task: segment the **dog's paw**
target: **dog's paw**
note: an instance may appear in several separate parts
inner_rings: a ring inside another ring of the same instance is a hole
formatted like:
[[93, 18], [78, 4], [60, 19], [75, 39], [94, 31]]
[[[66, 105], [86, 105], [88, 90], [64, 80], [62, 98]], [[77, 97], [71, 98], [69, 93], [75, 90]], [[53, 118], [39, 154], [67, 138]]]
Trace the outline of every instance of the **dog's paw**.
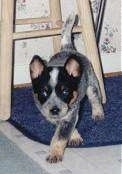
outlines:
[[56, 163], [62, 161], [63, 157], [61, 154], [56, 154], [58, 155], [54, 154], [56, 155], [50, 154], [46, 159], [47, 162], [52, 163]]
[[51, 146], [49, 154], [47, 158], [46, 157], [47, 162], [52, 163], [56, 163], [62, 161], [63, 157], [64, 151], [63, 147], [61, 146], [59, 142], [56, 143], [58, 144], [53, 144], [53, 146]]
[[68, 145], [74, 147], [78, 146], [82, 144], [83, 144], [83, 139], [79, 133], [78, 133], [77, 129], [75, 129], [71, 136], [69, 142], [68, 140]]
[[83, 144], [83, 139], [81, 138], [75, 138], [77, 139], [73, 139], [69, 140], [68, 145], [74, 147], [76, 147], [82, 144]]
[[103, 120], [104, 118], [104, 112], [102, 107], [99, 107], [95, 109], [92, 111], [92, 119], [96, 121]]

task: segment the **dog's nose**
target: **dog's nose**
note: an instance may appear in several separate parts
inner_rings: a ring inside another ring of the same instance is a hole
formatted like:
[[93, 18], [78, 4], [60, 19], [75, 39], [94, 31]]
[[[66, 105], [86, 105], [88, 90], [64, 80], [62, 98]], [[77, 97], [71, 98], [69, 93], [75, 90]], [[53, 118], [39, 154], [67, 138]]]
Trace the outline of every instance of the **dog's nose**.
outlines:
[[51, 115], [58, 115], [58, 114], [60, 110], [57, 106], [53, 106], [51, 110], [49, 111], [53, 114]]

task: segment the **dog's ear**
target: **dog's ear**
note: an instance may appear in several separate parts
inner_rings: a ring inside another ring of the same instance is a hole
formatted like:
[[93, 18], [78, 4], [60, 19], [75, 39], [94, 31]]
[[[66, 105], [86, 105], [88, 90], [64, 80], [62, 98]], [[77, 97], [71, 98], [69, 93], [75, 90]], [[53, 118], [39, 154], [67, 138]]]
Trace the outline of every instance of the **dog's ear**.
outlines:
[[46, 66], [43, 60], [37, 55], [35, 55], [32, 59], [30, 63], [29, 69], [30, 67], [30, 73], [31, 79], [35, 79], [39, 77], [37, 76], [40, 76], [46, 68]]
[[80, 63], [76, 58], [72, 57], [71, 57], [69, 58], [68, 58], [64, 66], [65, 69], [70, 76], [77, 77], [81, 76], [82, 71]]

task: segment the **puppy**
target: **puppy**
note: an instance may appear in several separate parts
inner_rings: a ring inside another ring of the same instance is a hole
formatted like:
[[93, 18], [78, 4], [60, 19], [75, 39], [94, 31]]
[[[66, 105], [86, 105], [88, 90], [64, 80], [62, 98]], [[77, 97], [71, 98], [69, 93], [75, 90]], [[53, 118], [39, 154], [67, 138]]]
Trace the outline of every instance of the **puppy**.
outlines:
[[80, 101], [87, 95], [90, 103], [91, 103], [92, 113], [92, 118], [95, 120], [104, 118], [103, 108], [101, 102], [101, 95], [99, 86], [98, 81], [94, 72], [91, 64], [89, 60], [85, 56], [81, 54], [75, 49], [73, 44], [71, 35], [72, 29], [74, 25], [76, 17], [73, 13], [67, 19], [63, 26], [61, 38], [61, 48], [60, 52], [53, 56], [48, 63], [41, 59], [37, 54], [33, 57], [30, 63], [30, 74], [32, 82], [33, 88], [34, 99], [37, 107], [44, 117], [52, 123], [56, 125], [56, 130], [53, 137], [51, 141], [50, 147], [49, 154], [46, 160], [51, 163], [55, 163], [62, 160], [65, 149], [67, 144], [74, 145], [79, 145], [83, 140], [81, 136], [77, 131], [76, 126], [78, 119], [78, 114], [80, 105]]

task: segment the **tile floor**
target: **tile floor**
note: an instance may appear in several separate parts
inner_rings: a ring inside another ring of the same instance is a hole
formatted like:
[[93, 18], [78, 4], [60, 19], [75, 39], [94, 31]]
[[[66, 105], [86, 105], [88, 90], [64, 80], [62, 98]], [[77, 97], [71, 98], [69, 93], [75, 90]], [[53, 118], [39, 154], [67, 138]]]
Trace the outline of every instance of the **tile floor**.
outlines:
[[66, 149], [63, 161], [57, 164], [49, 164], [45, 161], [49, 148], [50, 147], [37, 142], [31, 140], [26, 137], [20, 132], [7, 122], [1, 122], [0, 125], [0, 131], [1, 131], [11, 140], [24, 152], [37, 163], [44, 168], [47, 173], [52, 174], [121, 174], [122, 172], [122, 146], [120, 145], [109, 146], [92, 148], [78, 148], [80, 149], [74, 148], [68, 148]]

